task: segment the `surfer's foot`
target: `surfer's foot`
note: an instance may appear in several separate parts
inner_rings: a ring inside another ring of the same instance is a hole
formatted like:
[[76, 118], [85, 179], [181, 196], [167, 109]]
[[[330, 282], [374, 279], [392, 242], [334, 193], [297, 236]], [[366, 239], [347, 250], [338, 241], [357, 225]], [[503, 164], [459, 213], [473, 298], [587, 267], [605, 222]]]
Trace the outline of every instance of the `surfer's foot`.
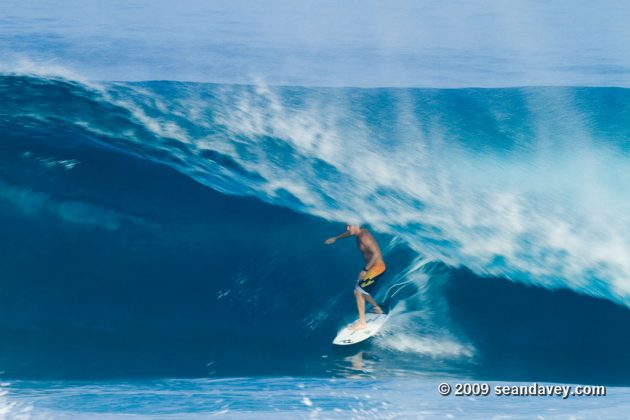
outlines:
[[384, 311], [379, 307], [373, 307], [370, 311], [370, 312], [378, 314], [384, 314]]
[[356, 321], [356, 322], [348, 326], [348, 329], [352, 331], [353, 331], [366, 328], [367, 326], [368, 325], [364, 322]]

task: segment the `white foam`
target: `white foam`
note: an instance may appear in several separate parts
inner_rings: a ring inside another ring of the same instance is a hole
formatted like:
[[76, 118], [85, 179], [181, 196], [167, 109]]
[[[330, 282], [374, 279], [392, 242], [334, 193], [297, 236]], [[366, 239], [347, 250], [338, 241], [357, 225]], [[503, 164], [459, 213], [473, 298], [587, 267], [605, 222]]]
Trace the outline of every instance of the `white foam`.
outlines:
[[32, 414], [33, 406], [30, 404], [25, 404], [11, 399], [9, 394], [11, 383], [5, 382], [0, 384], [0, 418], [5, 419], [27, 420], [33, 418]]
[[[329, 164], [340, 173], [337, 177], [313, 177], [310, 166], [282, 167], [283, 163], [264, 158], [254, 162], [233, 157], [250, 170], [263, 174], [271, 183], [259, 187], [273, 201], [273, 191], [281, 186], [309, 205], [308, 212], [334, 220], [357, 219], [402, 237], [421, 253], [435, 255], [447, 262], [466, 265], [478, 272], [502, 275], [548, 287], [566, 287], [626, 303], [630, 302], [630, 234], [630, 202], [621, 194], [627, 184], [627, 157], [612, 149], [593, 144], [585, 116], [573, 106], [570, 91], [557, 90], [551, 93], [529, 94], [527, 104], [538, 135], [517, 152], [476, 154], [444, 136], [440, 124], [419, 121], [410, 108], [410, 101], [402, 92], [396, 101], [399, 133], [390, 148], [380, 145], [360, 115], [344, 105], [344, 98], [323, 99], [315, 94], [301, 109], [289, 109], [272, 89], [260, 86], [254, 93], [242, 94], [237, 113], [223, 112], [221, 122], [238, 135], [251, 139], [267, 136], [282, 140], [294, 150], [295, 158], [312, 156]], [[552, 139], [566, 127], [572, 130], [559, 141]], [[424, 226], [421, 236], [408, 225]], [[428, 237], [443, 242], [439, 246], [425, 241]], [[566, 144], [566, 137], [574, 133], [576, 142]], [[499, 111], [494, 116], [501, 122], [504, 118]], [[330, 197], [336, 201], [336, 207], [329, 206]], [[563, 120], [559, 129], [556, 118]]]
[[52, 157], [38, 156], [34, 155], [31, 151], [26, 151], [21, 154], [23, 158], [33, 160], [39, 163], [48, 168], [53, 169], [59, 167], [70, 170], [77, 166], [81, 162], [75, 159], [60, 159]]
[[[217, 101], [206, 105], [195, 93], [168, 101], [147, 88], [129, 87], [131, 94], [116, 96], [99, 87], [103, 100], [128, 109], [134, 119], [157, 136], [158, 144], [147, 144], [133, 135], [119, 140], [140, 144], [151, 157], [151, 151], [168, 152], [172, 157], [167, 163], [222, 192], [239, 193], [238, 189], [214, 181], [219, 177], [241, 183], [264, 200], [285, 205], [332, 220], [354, 220], [373, 225], [376, 229], [398, 235], [423, 255], [431, 255], [450, 264], [465, 265], [479, 273], [487, 273], [547, 287], [563, 287], [629, 304], [630, 296], [630, 224], [630, 202], [624, 193], [630, 180], [628, 156], [612, 146], [604, 146], [592, 137], [587, 116], [574, 105], [571, 90], [529, 91], [522, 94], [534, 137], [507, 151], [485, 150], [481, 153], [448, 137], [448, 130], [439, 119], [420, 118], [415, 111], [415, 99], [406, 91], [391, 92], [395, 119], [390, 128], [392, 139], [382, 139], [383, 132], [373, 129], [347, 91], [301, 91], [299, 107], [287, 101], [278, 89], [260, 85], [254, 87], [228, 86], [217, 92]], [[247, 179], [205, 159], [200, 152], [210, 149], [226, 154], [246, 170], [259, 175], [264, 181]], [[183, 118], [186, 123], [204, 127], [222, 127], [226, 132], [197, 138], [164, 112]], [[510, 124], [500, 110], [488, 110], [498, 126]], [[285, 191], [296, 197], [301, 204], [287, 203]], [[181, 147], [171, 147], [163, 138], [179, 140]], [[85, 128], [98, 132], [99, 128], [86, 123]]]
[[388, 336], [386, 340], [379, 340], [379, 346], [383, 348], [409, 353], [409, 352], [440, 359], [449, 358], [472, 358], [474, 355], [474, 350], [471, 346], [466, 346], [455, 340], [426, 337], [410, 334], [399, 333]]
[[34, 76], [39, 78], [56, 79], [64, 79], [70, 81], [81, 83], [87, 87], [98, 88], [98, 84], [85, 77], [79, 72], [75, 71], [71, 67], [59, 64], [58, 60], [48, 59], [33, 59], [17, 53], [6, 53], [9, 55], [4, 57], [0, 62], [0, 74], [24, 76]]

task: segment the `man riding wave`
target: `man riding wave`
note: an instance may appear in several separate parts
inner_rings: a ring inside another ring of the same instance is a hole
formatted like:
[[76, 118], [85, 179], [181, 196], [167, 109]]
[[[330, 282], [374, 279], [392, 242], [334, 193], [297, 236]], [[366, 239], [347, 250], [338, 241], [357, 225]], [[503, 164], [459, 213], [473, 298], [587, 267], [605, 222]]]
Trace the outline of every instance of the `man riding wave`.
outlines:
[[349, 330], [358, 330], [366, 327], [365, 310], [366, 300], [371, 304], [375, 313], [382, 314], [382, 310], [374, 300], [369, 291], [373, 289], [380, 275], [384, 273], [386, 267], [382, 257], [381, 251], [375, 239], [367, 229], [356, 225], [348, 224], [345, 232], [337, 236], [326, 239], [325, 244], [328, 245], [332, 244], [338, 240], [352, 236], [356, 237], [357, 245], [365, 260], [365, 266], [360, 272], [355, 286], [354, 293], [356, 299], [359, 317], [359, 320], [349, 326]]

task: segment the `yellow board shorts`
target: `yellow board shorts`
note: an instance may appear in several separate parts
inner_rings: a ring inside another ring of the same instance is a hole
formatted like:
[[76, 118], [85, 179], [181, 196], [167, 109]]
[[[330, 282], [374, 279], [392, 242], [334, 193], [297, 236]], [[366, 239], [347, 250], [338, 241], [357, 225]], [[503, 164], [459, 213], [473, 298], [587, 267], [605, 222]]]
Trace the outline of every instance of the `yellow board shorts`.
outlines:
[[373, 289], [380, 275], [381, 275], [386, 271], [386, 267], [383, 261], [377, 263], [368, 270], [357, 282], [357, 287], [365, 294], [369, 294], [370, 290]]

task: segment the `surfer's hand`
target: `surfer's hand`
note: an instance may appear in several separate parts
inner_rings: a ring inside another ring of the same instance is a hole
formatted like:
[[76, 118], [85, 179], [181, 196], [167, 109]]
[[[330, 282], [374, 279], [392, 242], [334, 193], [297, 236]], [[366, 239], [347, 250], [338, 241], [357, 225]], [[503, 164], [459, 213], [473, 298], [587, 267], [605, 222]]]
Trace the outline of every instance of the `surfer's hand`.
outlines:
[[325, 240], [324, 244], [329, 245], [329, 244], [333, 244], [336, 240], [335, 238], [329, 238]]

